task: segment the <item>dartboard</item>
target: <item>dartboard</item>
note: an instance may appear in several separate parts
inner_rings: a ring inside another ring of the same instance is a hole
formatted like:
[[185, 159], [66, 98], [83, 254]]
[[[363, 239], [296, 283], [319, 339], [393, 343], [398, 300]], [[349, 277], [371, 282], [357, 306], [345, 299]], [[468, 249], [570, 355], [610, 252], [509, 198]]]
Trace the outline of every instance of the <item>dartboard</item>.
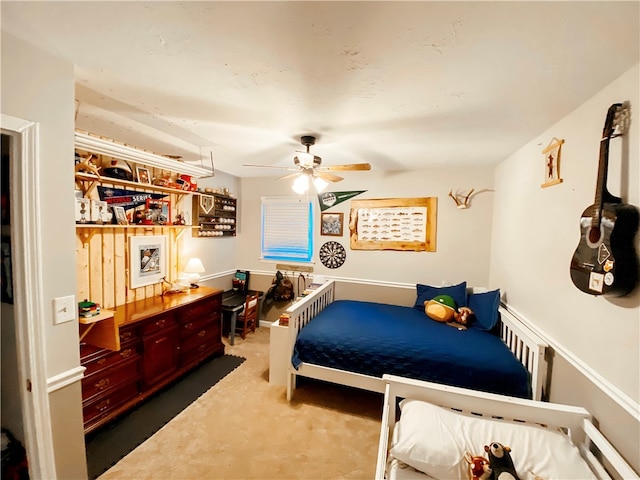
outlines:
[[342, 266], [346, 258], [346, 251], [342, 245], [334, 241], [329, 241], [322, 245], [319, 251], [319, 256], [322, 263], [325, 267], [333, 269]]

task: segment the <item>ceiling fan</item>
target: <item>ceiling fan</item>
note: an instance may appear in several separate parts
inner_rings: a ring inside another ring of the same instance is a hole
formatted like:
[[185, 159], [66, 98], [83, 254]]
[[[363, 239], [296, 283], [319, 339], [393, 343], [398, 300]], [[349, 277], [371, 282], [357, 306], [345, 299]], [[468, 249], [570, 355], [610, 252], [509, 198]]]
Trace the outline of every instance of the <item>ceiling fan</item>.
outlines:
[[365, 171], [371, 169], [371, 165], [367, 163], [348, 164], [327, 166], [322, 166], [322, 158], [314, 154], [310, 153], [310, 146], [315, 145], [316, 137], [308, 135], [301, 137], [301, 144], [306, 147], [306, 151], [296, 151], [293, 161], [294, 165], [289, 167], [247, 164], [243, 166], [273, 168], [293, 171], [295, 172], [279, 178], [279, 179], [296, 178], [292, 188], [298, 193], [303, 193], [307, 191], [311, 182], [319, 193], [328, 186], [330, 182], [339, 182], [344, 178], [328, 172], [333, 171]]

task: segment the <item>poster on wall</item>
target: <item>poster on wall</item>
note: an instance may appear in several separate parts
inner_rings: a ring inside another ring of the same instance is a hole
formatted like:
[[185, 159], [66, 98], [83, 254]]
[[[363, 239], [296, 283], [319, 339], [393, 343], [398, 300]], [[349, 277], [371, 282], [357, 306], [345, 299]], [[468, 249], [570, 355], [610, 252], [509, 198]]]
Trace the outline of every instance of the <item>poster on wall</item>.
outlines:
[[437, 197], [426, 197], [424, 198], [399, 198], [364, 200], [354, 200], [351, 207], [349, 224], [350, 232], [350, 245], [352, 249], [367, 250], [436, 251], [436, 221]]
[[129, 276], [129, 280], [130, 288], [133, 289], [158, 283], [166, 276], [167, 268], [167, 238], [164, 236], [131, 236], [129, 239], [129, 257], [130, 261]]

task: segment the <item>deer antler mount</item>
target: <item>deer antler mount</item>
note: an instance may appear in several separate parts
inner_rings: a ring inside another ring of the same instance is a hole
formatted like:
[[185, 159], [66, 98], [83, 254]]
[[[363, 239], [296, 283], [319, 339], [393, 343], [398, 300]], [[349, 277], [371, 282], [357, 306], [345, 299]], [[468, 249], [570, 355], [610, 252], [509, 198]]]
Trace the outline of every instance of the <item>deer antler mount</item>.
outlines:
[[453, 190], [449, 191], [449, 196], [453, 199], [458, 209], [464, 209], [469, 208], [469, 201], [471, 197], [475, 190], [472, 188], [467, 195], [455, 193], [454, 195]]

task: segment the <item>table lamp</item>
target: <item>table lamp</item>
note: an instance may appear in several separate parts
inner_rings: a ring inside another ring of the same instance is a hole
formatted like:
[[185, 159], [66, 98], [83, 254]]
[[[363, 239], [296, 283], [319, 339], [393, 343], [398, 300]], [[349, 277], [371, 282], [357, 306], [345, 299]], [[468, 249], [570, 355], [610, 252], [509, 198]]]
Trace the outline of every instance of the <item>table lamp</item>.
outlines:
[[188, 274], [188, 278], [191, 284], [191, 288], [197, 288], [199, 287], [198, 283], [201, 277], [200, 274], [205, 272], [204, 266], [199, 258], [194, 257], [189, 260], [186, 265], [184, 269], [184, 273]]

